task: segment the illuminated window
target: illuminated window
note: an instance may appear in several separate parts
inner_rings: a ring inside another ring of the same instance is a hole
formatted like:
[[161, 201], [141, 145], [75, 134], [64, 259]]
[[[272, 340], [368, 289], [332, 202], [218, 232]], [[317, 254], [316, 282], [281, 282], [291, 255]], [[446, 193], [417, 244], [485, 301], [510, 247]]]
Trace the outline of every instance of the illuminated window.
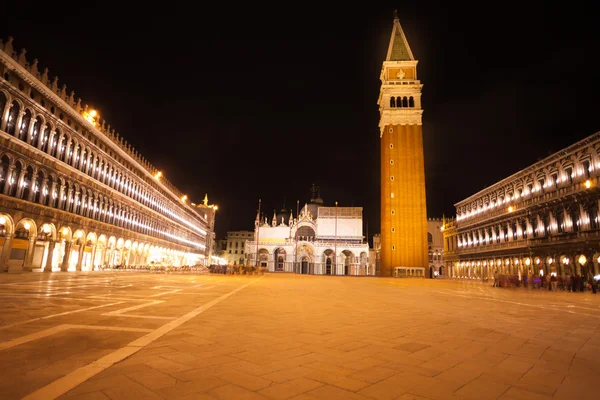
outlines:
[[391, 193], [391, 198], [394, 198], [395, 196], [394, 192]]
[[395, 215], [395, 210], [391, 210], [391, 215]]
[[393, 181], [394, 181], [394, 176], [390, 176], [390, 180]]
[[390, 160], [390, 165], [394, 165], [394, 160]]
[[393, 149], [393, 144], [390, 143], [389, 148], [392, 149]]

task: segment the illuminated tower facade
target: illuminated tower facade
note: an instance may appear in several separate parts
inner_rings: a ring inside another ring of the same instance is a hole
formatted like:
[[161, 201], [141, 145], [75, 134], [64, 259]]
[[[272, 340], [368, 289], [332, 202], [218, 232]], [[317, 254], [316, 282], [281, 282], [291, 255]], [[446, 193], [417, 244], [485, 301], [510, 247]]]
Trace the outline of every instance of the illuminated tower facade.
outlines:
[[423, 274], [428, 265], [427, 226], [424, 160], [422, 132], [421, 84], [417, 77], [417, 64], [401, 26], [396, 11], [387, 55], [381, 70], [381, 88], [378, 102], [380, 114], [381, 180], [381, 247], [380, 276], [392, 276], [395, 267], [418, 268]]

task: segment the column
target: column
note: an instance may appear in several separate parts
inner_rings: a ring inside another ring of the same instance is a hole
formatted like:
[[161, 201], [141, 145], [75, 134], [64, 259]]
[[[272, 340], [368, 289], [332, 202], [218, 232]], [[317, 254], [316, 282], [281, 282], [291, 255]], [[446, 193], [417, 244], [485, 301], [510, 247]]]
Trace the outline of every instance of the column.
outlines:
[[29, 237], [28, 247], [23, 266], [23, 270], [27, 271], [31, 271], [32, 267], [32, 262], [34, 254], [36, 241], [36, 236], [31, 236], [33, 237]]
[[24, 114], [25, 116], [25, 111], [21, 110], [20, 109], [17, 119], [15, 127], [15, 137], [20, 138], [21, 132], [21, 125]]
[[15, 193], [15, 197], [20, 198], [22, 196], [24, 189], [22, 182], [27, 171], [25, 167], [20, 173], [18, 178], [14, 184], [17, 185], [17, 189]]
[[45, 203], [46, 197], [51, 194], [50, 193], [47, 187], [48, 185], [48, 178], [44, 178], [39, 189], [40, 190], [40, 194], [38, 203], [43, 205]]
[[92, 247], [90, 261], [89, 271], [93, 271], [94, 269], [94, 265], [96, 250], [97, 246], [95, 243]]
[[36, 147], [41, 150], [41, 149], [43, 145], [44, 134], [46, 129], [49, 126], [45, 124], [40, 124], [40, 129], [38, 133], [39, 135], [37, 145]]
[[[32, 114], [30, 119], [29, 126], [27, 130], [25, 141], [30, 144], [31, 144], [32, 138], [33, 138], [32, 135], [36, 124], [36, 120], [37, 118]], [[38, 134], [40, 133], [39, 131]]]
[[10, 112], [11, 107], [12, 109], [12, 102], [7, 102], [5, 105], [4, 109], [0, 109], [0, 121], [0, 130], [6, 131], [7, 121], [8, 123], [8, 119]]
[[7, 171], [5, 175], [5, 181], [3, 189], [3, 194], [4, 194], [8, 195], [10, 190], [10, 182], [12, 175], [13, 172], [16, 166], [15, 164], [11, 163], [8, 167]]
[[57, 241], [49, 241], [48, 250], [46, 257], [42, 266], [43, 273], [44, 272], [52, 272], [52, 264], [54, 252], [56, 248], [57, 244]]
[[8, 262], [12, 246], [12, 243], [14, 235], [10, 234], [5, 235], [5, 239], [0, 256], [0, 272], [4, 272], [7, 268], [8, 266]]
[[76, 266], [76, 271], [82, 271], [82, 263], [85, 247], [85, 243], [82, 241], [80, 241], [79, 249], [78, 258]]
[[64, 254], [63, 259], [61, 265], [61, 271], [68, 271], [69, 263], [69, 261], [71, 253], [72, 242], [70, 241], [65, 241], [64, 246]]

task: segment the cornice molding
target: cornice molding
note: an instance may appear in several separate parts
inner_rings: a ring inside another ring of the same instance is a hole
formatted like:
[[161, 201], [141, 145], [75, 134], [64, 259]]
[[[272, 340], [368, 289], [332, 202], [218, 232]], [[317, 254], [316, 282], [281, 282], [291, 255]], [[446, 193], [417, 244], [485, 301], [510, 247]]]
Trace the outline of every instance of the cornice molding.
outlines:
[[[155, 179], [153, 174], [151, 173], [136, 160], [120, 147], [111, 140], [101, 131], [94, 126], [71, 106], [44, 84], [4, 51], [0, 50], [0, 60], [4, 64], [11, 70], [18, 73], [25, 82], [52, 101], [62, 110], [74, 119], [78, 121], [80, 125], [84, 126], [90, 131], [94, 132], [95, 136], [133, 165], [137, 165], [139, 170], [158, 185], [162, 187], [166, 192], [170, 194], [175, 203], [181, 205], [180, 198], [159, 180]], [[198, 218], [202, 218], [198, 213], [189, 206], [186, 205], [180, 209], [190, 211], [198, 216]]]
[[422, 116], [423, 110], [417, 109], [403, 109], [401, 110], [383, 110], [381, 113], [379, 128], [380, 126], [380, 137], [382, 137], [385, 126], [390, 125], [422, 125]]

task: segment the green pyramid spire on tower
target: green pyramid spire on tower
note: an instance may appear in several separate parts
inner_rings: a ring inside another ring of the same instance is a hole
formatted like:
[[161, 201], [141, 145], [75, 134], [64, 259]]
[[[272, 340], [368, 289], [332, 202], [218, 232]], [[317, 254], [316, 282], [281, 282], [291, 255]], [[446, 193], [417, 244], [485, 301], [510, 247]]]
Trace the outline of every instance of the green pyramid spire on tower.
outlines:
[[399, 21], [397, 10], [394, 10], [394, 24], [391, 37], [387, 55], [386, 61], [410, 61], [414, 60], [414, 57], [405, 36]]

